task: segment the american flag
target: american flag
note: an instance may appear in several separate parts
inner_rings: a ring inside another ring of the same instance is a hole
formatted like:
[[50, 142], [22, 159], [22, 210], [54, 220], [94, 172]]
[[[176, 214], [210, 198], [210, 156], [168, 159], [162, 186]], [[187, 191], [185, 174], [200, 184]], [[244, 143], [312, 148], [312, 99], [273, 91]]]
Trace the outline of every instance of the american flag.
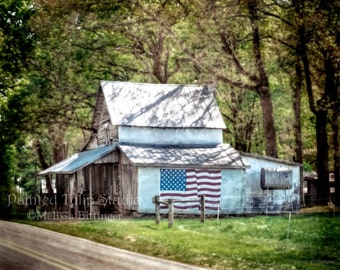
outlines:
[[199, 208], [199, 199], [204, 193], [205, 197], [205, 208], [211, 210], [216, 210], [219, 208], [221, 192], [221, 170], [197, 169], [160, 169], [160, 199], [163, 200], [171, 199], [178, 200], [198, 200], [188, 203], [174, 202], [174, 208], [181, 209]]

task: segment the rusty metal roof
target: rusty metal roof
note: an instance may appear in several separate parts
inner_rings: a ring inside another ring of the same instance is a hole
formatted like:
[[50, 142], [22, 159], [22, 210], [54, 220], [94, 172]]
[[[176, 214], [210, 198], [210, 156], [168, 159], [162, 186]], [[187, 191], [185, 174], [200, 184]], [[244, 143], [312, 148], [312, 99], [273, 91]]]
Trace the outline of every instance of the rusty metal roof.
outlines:
[[134, 165], [144, 167], [148, 166], [163, 167], [170, 167], [174, 168], [187, 167], [194, 168], [198, 167], [203, 168], [236, 169], [244, 169], [250, 166], [244, 163], [241, 156], [238, 151], [237, 151], [228, 144], [220, 144], [212, 147], [198, 146], [184, 146], [136, 145], [125, 145], [119, 144], [118, 147], [128, 158]]
[[100, 85], [106, 101], [111, 119], [112, 125], [118, 125], [148, 127], [175, 128], [211, 128], [222, 129], [226, 128], [214, 97], [214, 93], [207, 86], [164, 84], [152, 84], [125, 82], [105, 81], [101, 81]]
[[116, 145], [111, 145], [109, 146], [101, 147], [90, 150], [77, 153], [66, 159], [38, 173], [38, 175], [57, 174], [71, 174], [84, 167], [91, 164], [100, 159], [104, 157], [111, 152], [116, 149]]

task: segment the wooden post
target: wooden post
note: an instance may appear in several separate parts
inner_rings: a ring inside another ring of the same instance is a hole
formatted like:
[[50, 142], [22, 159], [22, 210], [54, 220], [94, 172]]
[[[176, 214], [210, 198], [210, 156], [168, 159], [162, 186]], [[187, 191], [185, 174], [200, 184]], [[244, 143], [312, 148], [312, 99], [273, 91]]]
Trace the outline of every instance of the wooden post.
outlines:
[[173, 199], [169, 199], [168, 202], [168, 226], [169, 228], [173, 226], [174, 218], [173, 203], [174, 200]]
[[200, 199], [200, 204], [201, 218], [201, 222], [205, 222], [205, 195], [203, 194]]
[[[93, 202], [92, 194], [93, 190], [92, 192], [92, 181], [94, 177], [94, 166], [92, 163], [90, 167], [89, 180], [89, 211], [90, 213], [89, 214], [91, 219], [92, 214], [93, 210], [92, 212], [92, 200]], [[83, 210], [86, 211], [86, 209]]]
[[155, 196], [154, 198], [153, 196], [153, 201], [155, 205], [155, 214], [156, 224], [160, 224], [160, 198], [159, 196]]
[[78, 199], [79, 201], [78, 190], [78, 174], [79, 173], [75, 172], [75, 199], [74, 210], [75, 218], [78, 218], [79, 216], [79, 203]]

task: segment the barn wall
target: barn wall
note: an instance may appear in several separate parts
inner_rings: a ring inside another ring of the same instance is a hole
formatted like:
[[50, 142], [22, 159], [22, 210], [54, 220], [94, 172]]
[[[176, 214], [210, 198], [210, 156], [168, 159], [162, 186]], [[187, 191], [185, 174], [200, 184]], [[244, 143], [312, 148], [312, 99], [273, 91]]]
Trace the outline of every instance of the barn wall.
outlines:
[[[242, 213], [244, 202], [244, 192], [245, 174], [243, 170], [222, 170], [222, 183], [221, 187], [222, 191], [221, 200], [221, 206], [220, 213], [229, 214], [235, 214]], [[154, 213], [155, 209], [155, 205], [152, 202], [152, 197], [160, 194], [160, 168], [140, 167], [138, 169], [138, 195], [139, 193], [138, 202], [138, 211], [144, 213]], [[185, 210], [185, 214], [200, 214], [199, 210]], [[217, 211], [207, 211], [208, 214], [217, 214]], [[167, 213], [167, 210], [163, 211]]]
[[222, 179], [221, 194], [220, 213], [225, 214], [240, 214], [244, 212], [244, 201], [245, 185], [246, 175], [244, 170], [222, 170]]
[[137, 127], [119, 126], [119, 142], [124, 143], [152, 144], [163, 145], [197, 144], [202, 145], [214, 145], [223, 143], [222, 134], [222, 130], [218, 129], [197, 129], [179, 128], [175, 129], [157, 128]]
[[150, 168], [138, 167], [138, 180], [139, 178], [138, 187], [138, 211], [144, 213], [154, 213], [155, 209], [155, 205], [152, 203], [152, 199], [155, 195], [159, 195], [160, 183], [160, 168]]
[[113, 142], [117, 142], [118, 140], [118, 128], [117, 126], [113, 126], [109, 124], [103, 124], [105, 125], [100, 125], [100, 126], [97, 132], [97, 141], [98, 147], [103, 146], [109, 145]]
[[[64, 191], [59, 191], [59, 200], [65, 211], [70, 207], [72, 207], [71, 212], [74, 213], [76, 207], [75, 205], [77, 202], [78, 211], [89, 211], [89, 196], [91, 196], [95, 204], [100, 202], [104, 208], [104, 202], [111, 204], [120, 200], [120, 184], [118, 172], [118, 156], [117, 152], [113, 152], [92, 164], [81, 169], [75, 173], [70, 175], [59, 175], [64, 178], [63, 183]], [[90, 179], [92, 182], [92, 194], [89, 194], [90, 188]]]
[[[249, 158], [245, 158], [252, 167], [246, 170], [222, 170], [221, 200], [219, 214], [237, 214], [280, 213], [290, 211], [295, 211], [299, 209], [300, 170], [299, 165], [284, 165], [280, 163], [257, 159]], [[151, 198], [159, 194], [160, 182], [160, 168], [150, 168], [138, 167], [138, 211], [144, 213], [154, 213], [154, 205]], [[260, 172], [262, 167], [279, 167], [284, 166], [292, 169], [293, 175], [293, 182], [291, 190], [268, 190], [262, 191], [260, 183]], [[185, 214], [199, 214], [199, 210], [186, 210]], [[217, 214], [217, 211], [207, 210], [207, 214]]]
[[[268, 160], [257, 157], [242, 156], [246, 163], [250, 164], [251, 168], [247, 169], [245, 184], [245, 212], [250, 213], [278, 213], [290, 211], [298, 211], [300, 206], [300, 166], [297, 164], [275, 161]], [[268, 190], [261, 190], [261, 168], [277, 168], [279, 167], [286, 168], [292, 170], [292, 188], [286, 190], [282, 189]]]
[[136, 211], [138, 207], [138, 177], [137, 172], [138, 174], [138, 168], [131, 163], [124, 153], [120, 153], [120, 161], [118, 169], [119, 170], [120, 190], [121, 198], [121, 202], [123, 205], [124, 210]]
[[[112, 126], [111, 123], [110, 117], [106, 102], [103, 102], [102, 107], [101, 113], [97, 123], [96, 124], [98, 125], [97, 136], [98, 146], [104, 145], [109, 145], [111, 141], [118, 141], [118, 130], [117, 126]], [[100, 91], [101, 93], [102, 95], [102, 91]]]

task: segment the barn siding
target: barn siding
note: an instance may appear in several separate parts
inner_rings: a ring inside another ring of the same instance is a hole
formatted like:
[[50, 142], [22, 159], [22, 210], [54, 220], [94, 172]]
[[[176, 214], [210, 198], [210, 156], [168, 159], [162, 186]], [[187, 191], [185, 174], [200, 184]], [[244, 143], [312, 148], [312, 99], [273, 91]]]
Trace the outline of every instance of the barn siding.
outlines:
[[[222, 170], [221, 172], [222, 176], [220, 214], [236, 214], [243, 213], [244, 207], [244, 192], [245, 174], [243, 170]], [[139, 177], [138, 190], [139, 194], [138, 201], [138, 211], [146, 213], [154, 213], [155, 206], [152, 202], [152, 197], [160, 194], [160, 168], [150, 167], [138, 167], [138, 179]], [[182, 213], [190, 214], [199, 214], [199, 210], [187, 210]], [[206, 210], [208, 214], [217, 214], [217, 211]]]
[[245, 182], [245, 178], [246, 178], [244, 170], [222, 170], [221, 200], [220, 207], [220, 214], [240, 214], [244, 213], [244, 204]]
[[216, 129], [206, 129], [192, 128], [188, 129], [182, 128], [157, 128], [139, 127], [119, 126], [119, 140], [121, 143], [144, 144], [169, 145], [186, 145], [184, 144], [193, 145], [217, 145], [223, 143], [222, 130]]
[[[276, 161], [258, 157], [242, 156], [245, 162], [251, 167], [245, 170], [239, 169], [227, 169], [221, 170], [222, 176], [221, 193], [220, 214], [239, 214], [280, 213], [299, 210], [300, 190], [300, 165]], [[132, 164], [125, 154], [115, 150], [113, 153], [78, 171], [77, 174], [68, 175], [59, 175], [57, 183], [63, 194], [68, 193], [69, 203], [76, 199], [81, 198], [77, 193], [85, 195], [89, 193], [89, 179], [92, 179], [92, 167], [93, 169], [94, 177], [92, 181], [92, 195], [94, 195], [94, 200], [98, 200], [99, 196], [104, 196], [122, 204], [125, 210], [136, 211], [143, 213], [154, 213], [154, 205], [152, 202], [152, 196], [159, 195], [160, 189], [160, 167], [138, 167]], [[292, 170], [292, 188], [288, 190], [261, 190], [261, 169], [283, 167]], [[199, 214], [198, 210], [190, 210], [181, 213], [192, 214]], [[217, 211], [207, 211], [208, 214], [217, 214]], [[82, 201], [79, 202], [79, 210], [82, 210]], [[64, 209], [68, 208], [67, 204]]]
[[160, 185], [160, 168], [144, 167], [138, 167], [138, 180], [139, 178], [138, 187], [138, 195], [139, 193], [138, 202], [138, 211], [144, 213], [154, 213], [155, 206], [152, 202], [152, 198], [156, 195], [159, 195]]
[[99, 119], [95, 120], [99, 122], [95, 124], [98, 126], [97, 136], [97, 140], [98, 146], [107, 145], [111, 144], [113, 142], [117, 142], [118, 140], [118, 127], [116, 126], [111, 125], [111, 121], [106, 102], [102, 106], [102, 111], [100, 116]]
[[[293, 186], [291, 190], [276, 190], [262, 191], [260, 184], [260, 171], [259, 166], [264, 167], [282, 166], [282, 164], [263, 160], [258, 161], [248, 158], [247, 161], [251, 164], [252, 168], [245, 170], [221, 170], [222, 178], [221, 193], [220, 214], [240, 214], [279, 213], [298, 210], [299, 202], [299, 173], [300, 167], [296, 165], [289, 166], [293, 171]], [[154, 213], [154, 205], [152, 202], [152, 197], [160, 194], [160, 168], [150, 167], [138, 167], [138, 195], [138, 211], [144, 213]], [[181, 213], [190, 214], [199, 214], [199, 210], [188, 210]], [[217, 211], [206, 210], [208, 214], [217, 214]]]
[[[297, 164], [276, 161], [263, 158], [247, 156], [243, 156], [244, 160], [252, 166], [247, 171], [245, 186], [245, 212], [252, 213], [278, 213], [290, 211], [298, 211], [300, 203], [300, 166]], [[261, 190], [261, 168], [276, 168], [278, 167], [288, 168], [292, 170], [292, 188], [287, 190]]]
[[[89, 197], [92, 196], [92, 199], [95, 205], [101, 200], [107, 202], [111, 207], [113, 203], [117, 203], [120, 198], [120, 186], [118, 172], [118, 152], [114, 152], [98, 160], [94, 163], [79, 170], [76, 173], [68, 175], [59, 175], [59, 188], [64, 189], [65, 193], [66, 202], [62, 202], [60, 197], [60, 202], [65, 205], [63, 208], [65, 211], [70, 210], [75, 215], [74, 211], [89, 211]], [[90, 194], [90, 181], [92, 181], [92, 194]], [[78, 205], [77, 210], [75, 205], [76, 201]], [[63, 193], [58, 191], [58, 195]], [[98, 211], [100, 209], [94, 209]]]
[[123, 205], [124, 210], [138, 211], [138, 171], [137, 167], [133, 165], [123, 152], [120, 155], [119, 171], [120, 181], [121, 190], [120, 191], [122, 197], [121, 198]]
[[110, 124], [107, 125], [103, 124], [105, 125], [100, 125], [97, 135], [97, 140], [98, 146], [104, 146], [112, 144], [113, 142], [117, 142], [118, 140], [118, 128], [117, 126], [113, 126]]
[[95, 164], [103, 164], [114, 163], [118, 163], [119, 161], [119, 155], [117, 151], [114, 151], [104, 157], [96, 161]]

